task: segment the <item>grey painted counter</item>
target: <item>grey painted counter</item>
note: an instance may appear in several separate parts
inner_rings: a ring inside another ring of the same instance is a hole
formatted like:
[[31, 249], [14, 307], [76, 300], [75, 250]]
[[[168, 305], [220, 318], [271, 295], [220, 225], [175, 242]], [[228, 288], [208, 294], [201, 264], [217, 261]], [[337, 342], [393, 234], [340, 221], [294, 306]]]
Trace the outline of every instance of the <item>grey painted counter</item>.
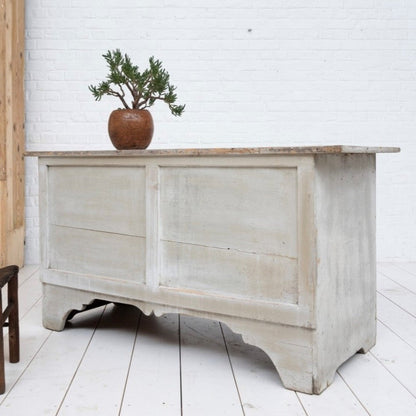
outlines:
[[61, 331], [71, 310], [82, 310], [96, 298], [135, 305], [147, 314], [181, 313], [223, 321], [248, 342], [261, 348], [271, 357], [286, 388], [309, 393], [320, 393], [331, 383], [337, 367], [358, 351], [366, 351], [375, 344], [375, 152], [394, 152], [400, 149], [341, 146], [229, 149], [197, 149], [79, 152], [39, 152], [26, 155], [39, 157], [42, 277], [44, 293], [43, 319], [45, 327]]

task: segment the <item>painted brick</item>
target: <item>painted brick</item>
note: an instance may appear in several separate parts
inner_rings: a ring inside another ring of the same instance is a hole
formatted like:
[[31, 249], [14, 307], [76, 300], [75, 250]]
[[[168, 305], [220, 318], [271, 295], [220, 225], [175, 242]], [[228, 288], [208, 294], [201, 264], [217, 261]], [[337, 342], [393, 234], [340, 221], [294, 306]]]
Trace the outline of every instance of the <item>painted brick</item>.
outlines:
[[[26, 3], [26, 127], [27, 150], [112, 149], [106, 132], [108, 115], [119, 103], [108, 98], [95, 103], [87, 87], [103, 78], [107, 71], [100, 55], [119, 46], [143, 67], [151, 54], [161, 59], [170, 73], [181, 103], [188, 105], [182, 118], [173, 118], [164, 106], [155, 106], [152, 111], [156, 126], [152, 147], [260, 146], [318, 144], [393, 145], [402, 147], [402, 154], [379, 156], [378, 161], [377, 209], [378, 255], [379, 260], [416, 260], [416, 192], [415, 143], [416, 79], [415, 72], [416, 54], [416, 3], [412, 0], [256, 0], [195, 0], [188, 2], [169, 0], [121, 0], [116, 3], [112, 0], [32, 0]], [[26, 263], [39, 263], [37, 172], [36, 161], [28, 159], [26, 163]]]

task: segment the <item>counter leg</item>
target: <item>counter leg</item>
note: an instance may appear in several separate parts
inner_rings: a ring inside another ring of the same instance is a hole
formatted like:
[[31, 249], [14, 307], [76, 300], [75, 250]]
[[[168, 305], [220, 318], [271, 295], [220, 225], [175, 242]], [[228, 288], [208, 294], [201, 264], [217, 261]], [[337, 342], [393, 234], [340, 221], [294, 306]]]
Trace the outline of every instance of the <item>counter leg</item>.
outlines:
[[66, 322], [72, 311], [82, 311], [88, 308], [88, 306], [94, 302], [94, 297], [91, 293], [54, 285], [43, 283], [43, 327], [56, 331], [63, 331]]
[[[312, 394], [318, 394], [332, 382], [336, 368], [325, 380], [326, 384], [322, 389], [316, 386], [316, 370], [313, 360], [313, 340], [314, 332], [312, 329], [288, 326], [267, 322], [248, 320], [237, 318], [224, 317], [222, 321], [230, 327], [233, 331], [242, 335], [244, 341], [249, 344], [257, 346], [261, 349], [268, 355], [275, 367], [285, 388], [301, 392]], [[324, 374], [320, 379], [324, 380]]]

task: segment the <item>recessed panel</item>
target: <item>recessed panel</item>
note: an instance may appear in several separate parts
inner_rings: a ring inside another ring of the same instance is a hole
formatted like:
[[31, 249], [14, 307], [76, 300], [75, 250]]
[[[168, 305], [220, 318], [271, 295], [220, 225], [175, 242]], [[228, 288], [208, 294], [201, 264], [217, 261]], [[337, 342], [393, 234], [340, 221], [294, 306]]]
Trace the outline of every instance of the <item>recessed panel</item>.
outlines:
[[145, 279], [145, 238], [104, 232], [100, 232], [52, 225], [49, 231], [49, 257], [50, 268], [77, 273], [88, 274], [144, 283]]
[[161, 247], [163, 260], [161, 274], [163, 278], [161, 283], [163, 286], [196, 289], [204, 292], [240, 298], [247, 298], [261, 300], [276, 300], [288, 303], [297, 303], [297, 260], [266, 255], [242, 252], [230, 249], [211, 248], [189, 244], [167, 242], [163, 242]]
[[130, 235], [145, 236], [145, 168], [141, 167], [83, 166], [58, 166], [49, 168], [49, 222], [53, 224], [93, 230], [112, 232]]
[[212, 290], [246, 296], [296, 303], [297, 296], [297, 168], [193, 167], [162, 167], [160, 171], [160, 224], [161, 246], [161, 284], [170, 287], [182, 287]]
[[297, 257], [297, 181], [295, 168], [273, 168], [181, 167], [161, 168], [160, 190], [161, 206], [161, 238], [165, 240], [193, 243], [213, 247], [232, 248], [254, 253], [275, 254], [291, 257]]

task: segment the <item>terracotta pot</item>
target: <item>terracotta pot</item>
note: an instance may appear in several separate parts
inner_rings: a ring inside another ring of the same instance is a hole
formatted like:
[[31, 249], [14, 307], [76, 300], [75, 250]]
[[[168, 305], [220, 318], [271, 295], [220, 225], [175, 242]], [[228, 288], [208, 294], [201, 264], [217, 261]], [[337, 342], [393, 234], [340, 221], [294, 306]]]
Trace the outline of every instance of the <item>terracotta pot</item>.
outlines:
[[154, 129], [153, 120], [150, 112], [146, 110], [128, 109], [119, 109], [113, 111], [110, 115], [108, 123], [108, 130], [110, 138], [115, 148], [119, 150], [136, 149], [146, 149], [150, 144], [153, 134]]

